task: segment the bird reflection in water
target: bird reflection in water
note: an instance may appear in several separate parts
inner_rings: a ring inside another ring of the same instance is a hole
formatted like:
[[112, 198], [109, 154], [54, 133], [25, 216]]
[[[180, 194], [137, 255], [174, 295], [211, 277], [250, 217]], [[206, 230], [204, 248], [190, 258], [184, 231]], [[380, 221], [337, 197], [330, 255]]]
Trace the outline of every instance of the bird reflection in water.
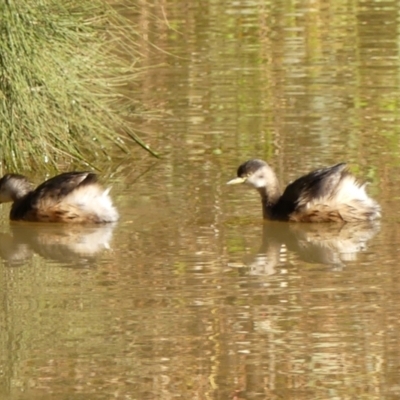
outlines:
[[0, 256], [11, 266], [16, 266], [23, 265], [32, 258], [33, 254], [37, 254], [45, 259], [59, 262], [66, 265], [86, 266], [95, 260], [97, 255], [101, 253], [104, 249], [109, 249], [113, 231], [115, 224], [92, 225], [39, 224], [41, 223], [15, 223], [10, 225], [10, 233], [0, 233]]
[[268, 222], [263, 225], [262, 242], [257, 254], [246, 258], [245, 263], [249, 270], [250, 274], [258, 275], [265, 274], [274, 274], [278, 265], [287, 262], [290, 253], [297, 257], [301, 260], [310, 263], [330, 265], [340, 270], [347, 262], [356, 260], [358, 253], [366, 250], [368, 240], [375, 236], [379, 230], [380, 226], [378, 221], [364, 221], [366, 222], [339, 224], [335, 223], [321, 224], [291, 224], [276, 222]]

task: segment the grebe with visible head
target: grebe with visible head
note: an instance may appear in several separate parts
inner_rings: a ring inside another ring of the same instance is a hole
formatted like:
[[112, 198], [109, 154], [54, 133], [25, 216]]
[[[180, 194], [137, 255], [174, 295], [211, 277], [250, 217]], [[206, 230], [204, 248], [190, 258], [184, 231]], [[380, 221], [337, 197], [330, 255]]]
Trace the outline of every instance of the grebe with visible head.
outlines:
[[246, 183], [255, 188], [260, 194], [262, 201], [264, 219], [300, 222], [350, 222], [372, 220], [380, 218], [380, 207], [377, 202], [369, 197], [365, 191], [365, 185], [358, 183], [354, 176], [349, 173], [344, 162], [333, 166], [315, 170], [289, 184], [282, 194], [278, 180], [273, 170], [265, 161], [253, 159], [241, 164], [237, 172], [238, 177], [228, 182], [230, 184]]
[[97, 175], [90, 172], [68, 172], [56, 176], [44, 182], [35, 189], [25, 176], [17, 174], [7, 174], [0, 179], [0, 203], [13, 202], [10, 212], [10, 219], [27, 221], [44, 222], [87, 223], [105, 223], [117, 221], [119, 216], [109, 195], [109, 189], [104, 190], [97, 181]]

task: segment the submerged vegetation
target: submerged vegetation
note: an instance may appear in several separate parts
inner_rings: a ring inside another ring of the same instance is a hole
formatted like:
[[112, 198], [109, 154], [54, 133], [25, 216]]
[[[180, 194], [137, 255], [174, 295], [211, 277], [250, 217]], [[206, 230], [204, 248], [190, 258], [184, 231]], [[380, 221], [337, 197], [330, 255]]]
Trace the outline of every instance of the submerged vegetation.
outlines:
[[115, 150], [127, 152], [133, 141], [150, 151], [135, 133], [131, 120], [137, 106], [134, 99], [126, 94], [132, 92], [137, 72], [135, 65], [138, 53], [135, 43], [135, 32], [128, 22], [104, 0], [5, 0], [0, 6], [0, 149], [2, 168], [16, 170], [42, 167], [47, 164], [55, 167], [70, 161], [92, 164], [109, 159]]

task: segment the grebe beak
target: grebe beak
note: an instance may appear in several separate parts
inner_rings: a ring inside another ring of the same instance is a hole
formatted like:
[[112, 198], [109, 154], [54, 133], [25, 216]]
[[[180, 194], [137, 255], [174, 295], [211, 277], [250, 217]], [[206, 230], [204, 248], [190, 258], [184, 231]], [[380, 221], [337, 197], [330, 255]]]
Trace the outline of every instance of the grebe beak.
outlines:
[[246, 177], [239, 177], [235, 178], [227, 182], [227, 185], [229, 185], [245, 183], [247, 179]]

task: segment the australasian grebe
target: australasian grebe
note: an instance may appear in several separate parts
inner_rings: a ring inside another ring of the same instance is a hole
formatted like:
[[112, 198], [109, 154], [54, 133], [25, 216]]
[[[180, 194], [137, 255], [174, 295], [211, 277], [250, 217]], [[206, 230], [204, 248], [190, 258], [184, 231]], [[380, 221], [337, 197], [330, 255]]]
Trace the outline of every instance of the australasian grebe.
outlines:
[[105, 223], [117, 221], [119, 216], [109, 195], [109, 189], [104, 189], [97, 181], [97, 175], [90, 172], [68, 172], [56, 176], [44, 182], [35, 189], [25, 176], [17, 174], [7, 174], [0, 179], [0, 203], [13, 202], [10, 212], [10, 219], [41, 222], [89, 223]]
[[326, 222], [335, 221], [350, 222], [372, 220], [380, 217], [380, 207], [377, 202], [369, 197], [365, 191], [365, 184], [358, 183], [355, 177], [348, 172], [345, 162], [333, 166], [315, 170], [289, 184], [282, 195], [276, 174], [266, 162], [258, 159], [252, 159], [239, 166], [237, 173], [238, 177], [228, 182], [228, 184], [246, 183], [254, 187], [261, 195], [264, 219], [303, 222]]

